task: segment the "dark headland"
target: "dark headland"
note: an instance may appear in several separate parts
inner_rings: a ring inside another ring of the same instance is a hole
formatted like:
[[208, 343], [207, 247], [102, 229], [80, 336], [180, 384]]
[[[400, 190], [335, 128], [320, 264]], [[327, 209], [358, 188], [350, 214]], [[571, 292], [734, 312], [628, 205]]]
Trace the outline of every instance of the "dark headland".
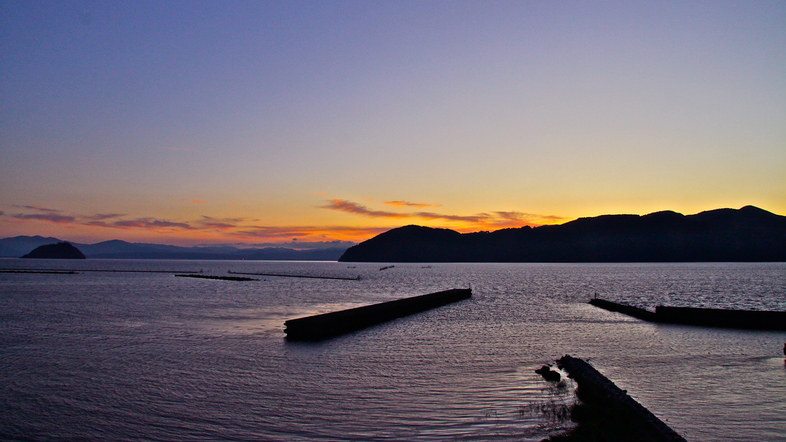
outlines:
[[86, 259], [85, 255], [78, 249], [69, 243], [67, 242], [60, 242], [60, 243], [44, 245], [38, 247], [34, 249], [29, 253], [21, 257], [22, 258], [57, 259]]
[[786, 261], [786, 216], [780, 216], [753, 206], [747, 206], [740, 209], [719, 209], [686, 216], [672, 211], [658, 212], [646, 215], [607, 215], [590, 218], [582, 218], [560, 225], [551, 225], [462, 234], [448, 229], [438, 229], [412, 225], [391, 230], [348, 249], [339, 260], [346, 262], [779, 262]]

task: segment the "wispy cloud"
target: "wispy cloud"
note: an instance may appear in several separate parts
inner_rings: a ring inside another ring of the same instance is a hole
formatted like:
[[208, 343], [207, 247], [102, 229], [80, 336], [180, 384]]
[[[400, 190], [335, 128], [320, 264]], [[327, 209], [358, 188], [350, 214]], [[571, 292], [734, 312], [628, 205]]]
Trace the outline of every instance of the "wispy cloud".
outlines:
[[260, 221], [252, 218], [220, 218], [203, 215], [197, 219], [187, 220], [176, 220], [154, 217], [129, 217], [125, 214], [115, 213], [100, 213], [88, 214], [68, 213], [62, 210], [30, 205], [12, 207], [20, 209], [14, 213], [0, 212], [0, 217], [8, 222], [17, 223], [47, 223], [69, 228], [81, 226], [103, 229], [133, 231], [135, 235], [166, 235], [171, 237], [199, 239], [203, 241], [219, 242], [229, 240], [233, 242], [241, 241], [248, 244], [268, 246], [274, 244], [296, 244], [300, 249], [327, 247], [331, 244], [335, 247], [351, 242], [356, 243], [388, 230], [393, 227], [362, 228], [343, 226], [274, 226], [256, 225]]
[[137, 218], [139, 219], [116, 221], [108, 224], [112, 227], [127, 228], [160, 229], [163, 228], [170, 229], [195, 230], [196, 228], [185, 222], [175, 222], [167, 220], [148, 218]]
[[[461, 215], [440, 213], [431, 211], [395, 212], [380, 210], [372, 210], [361, 204], [343, 199], [333, 199], [321, 208], [340, 211], [375, 218], [410, 219], [414, 220], [443, 221], [459, 223], [466, 225], [460, 230], [475, 229], [497, 229], [530, 225], [534, 226], [561, 221], [561, 217], [549, 215], [540, 215], [511, 211], [497, 211], [489, 213], [481, 213], [470, 215]], [[384, 204], [402, 207], [420, 207], [424, 206], [439, 207], [438, 205], [428, 205], [417, 203], [410, 203], [403, 201], [389, 201]]]
[[514, 211], [496, 211], [495, 213], [498, 218], [505, 220], [520, 222], [530, 224], [537, 224], [539, 225], [562, 222], [566, 219], [563, 217], [552, 215], [545, 215], [526, 213]]
[[127, 215], [123, 214], [96, 214], [94, 215], [87, 215], [83, 217], [88, 220], [99, 221], [116, 218], [121, 218]]
[[234, 229], [240, 227], [243, 222], [248, 220], [241, 218], [215, 218], [203, 215], [200, 220], [197, 221], [197, 224], [202, 228], [208, 229], [225, 230], [229, 230]]
[[17, 208], [37, 211], [47, 213], [62, 213], [62, 210], [47, 208], [39, 206], [33, 205], [14, 205], [13, 207]]
[[[297, 244], [301, 248], [308, 248], [307, 243], [321, 244], [332, 241], [345, 241], [358, 242], [407, 223], [427, 222], [431, 225], [442, 225], [461, 232], [515, 228], [529, 225], [534, 226], [562, 221], [561, 217], [512, 211], [497, 211], [465, 215], [461, 214], [441, 213], [436, 211], [376, 210], [359, 203], [342, 199], [333, 199], [319, 207], [370, 218], [391, 220], [395, 225], [379, 225], [371, 227], [339, 226], [270, 226], [252, 218], [223, 218], [204, 215], [196, 219], [169, 219], [157, 217], [133, 217], [120, 213], [92, 213], [88, 214], [72, 213], [57, 209], [33, 205], [18, 205], [12, 213], [0, 212], [0, 222], [19, 224], [34, 223], [46, 223], [71, 229], [81, 226], [98, 229], [133, 231], [135, 236], [162, 236], [213, 242], [243, 242], [247, 244]], [[420, 208], [424, 206], [440, 207], [434, 204], [429, 205], [400, 201], [397, 207], [406, 207]]]
[[76, 222], [76, 218], [72, 216], [57, 214], [59, 213], [43, 213], [41, 214], [14, 214], [10, 215], [12, 218], [20, 220], [31, 220], [44, 221], [57, 224], [64, 224]]
[[434, 204], [420, 203], [416, 203], [405, 201], [385, 201], [384, 204], [391, 206], [397, 207], [418, 208], [422, 209], [423, 208], [427, 208], [431, 207], [434, 208], [440, 207], [440, 205]]
[[195, 200], [191, 200], [192, 205], [193, 204], [200, 205], [208, 204], [207, 203], [205, 200], [199, 199], [193, 199]]
[[340, 199], [331, 199], [328, 204], [321, 207], [329, 209], [352, 213], [377, 218], [408, 218], [412, 216], [406, 214], [386, 211], [370, 210], [364, 205], [346, 200]]
[[125, 219], [127, 215], [118, 213], [69, 214], [61, 210], [32, 205], [20, 205], [14, 207], [39, 213], [21, 213], [7, 214], [10, 218], [23, 221], [39, 221], [57, 224], [69, 224], [96, 227], [124, 229], [136, 228], [147, 229], [168, 229], [195, 230], [195, 227], [188, 223], [148, 217]]
[[427, 220], [439, 220], [463, 222], [478, 223], [490, 218], [490, 215], [484, 213], [473, 215], [456, 215], [442, 214], [431, 212], [416, 212], [411, 216]]

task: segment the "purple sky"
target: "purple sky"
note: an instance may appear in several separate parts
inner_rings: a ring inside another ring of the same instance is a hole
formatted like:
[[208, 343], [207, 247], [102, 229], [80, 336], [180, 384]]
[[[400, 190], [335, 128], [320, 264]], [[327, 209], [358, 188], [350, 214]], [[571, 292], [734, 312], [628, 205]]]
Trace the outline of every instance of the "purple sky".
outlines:
[[603, 2], [504, 1], [494, 2], [389, 1], [328, 2], [260, 1], [21, 2], [0, 0], [0, 237], [37, 233], [86, 242], [115, 238], [174, 243], [360, 240], [402, 224], [419, 224], [471, 231], [529, 224], [548, 224], [607, 213], [645, 213], [668, 209], [686, 213], [751, 204], [784, 215], [786, 209], [786, 1]]

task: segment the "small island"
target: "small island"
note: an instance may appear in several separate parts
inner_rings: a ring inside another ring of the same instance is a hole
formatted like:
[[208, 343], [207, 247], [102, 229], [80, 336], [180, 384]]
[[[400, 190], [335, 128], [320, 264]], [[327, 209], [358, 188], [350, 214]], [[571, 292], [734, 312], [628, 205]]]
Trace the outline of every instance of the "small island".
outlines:
[[38, 247], [34, 249], [29, 253], [21, 257], [22, 258], [53, 259], [86, 259], [86, 256], [78, 249], [69, 243], [67, 242], [60, 242], [60, 243], [44, 245]]

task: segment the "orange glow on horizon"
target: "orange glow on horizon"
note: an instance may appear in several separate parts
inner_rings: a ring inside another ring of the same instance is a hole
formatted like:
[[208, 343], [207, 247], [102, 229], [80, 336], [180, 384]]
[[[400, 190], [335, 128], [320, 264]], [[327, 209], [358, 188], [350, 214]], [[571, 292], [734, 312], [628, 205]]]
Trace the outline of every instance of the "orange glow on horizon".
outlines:
[[[11, 206], [11, 211], [0, 211], [0, 229], [3, 237], [22, 235], [52, 236], [75, 242], [94, 243], [112, 239], [120, 239], [125, 241], [180, 245], [215, 244], [243, 244], [251, 246], [258, 244], [290, 244], [294, 241], [305, 242], [329, 242], [338, 241], [359, 243], [392, 229], [407, 225], [419, 225], [427, 227], [448, 229], [463, 233], [562, 224], [574, 218], [512, 211], [493, 211], [476, 213], [470, 215], [421, 210], [426, 204], [395, 201], [396, 211], [370, 207], [348, 200], [332, 199], [320, 206], [313, 206], [312, 223], [298, 225], [264, 224], [262, 217], [217, 217], [204, 215], [188, 218], [142, 217], [113, 212], [97, 213], [76, 213], [37, 205]], [[381, 203], [389, 207], [391, 201]]]

